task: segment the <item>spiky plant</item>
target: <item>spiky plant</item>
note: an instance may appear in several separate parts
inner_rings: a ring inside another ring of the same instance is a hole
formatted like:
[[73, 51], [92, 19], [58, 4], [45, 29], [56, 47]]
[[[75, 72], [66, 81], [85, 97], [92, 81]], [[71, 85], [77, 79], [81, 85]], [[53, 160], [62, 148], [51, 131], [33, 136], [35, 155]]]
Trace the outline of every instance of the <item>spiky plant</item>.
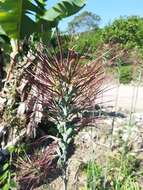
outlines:
[[[82, 56], [81, 56], [72, 49], [68, 50], [67, 56], [65, 56], [63, 51], [60, 45], [59, 46], [59, 53], [55, 53], [54, 50], [52, 52], [47, 49], [42, 49], [35, 52], [35, 53], [38, 64], [35, 68], [39, 70], [35, 75], [35, 72], [31, 70], [27, 70], [26, 74], [29, 78], [29, 83], [30, 81], [32, 87], [29, 95], [34, 99], [36, 98], [37, 104], [37, 108], [36, 112], [38, 113], [36, 119], [38, 120], [40, 113], [40, 108], [42, 107], [44, 112], [46, 115], [47, 120], [52, 121], [55, 125], [57, 129], [58, 133], [58, 148], [57, 152], [59, 156], [58, 164], [61, 166], [63, 173], [64, 189], [67, 190], [67, 177], [68, 155], [68, 151], [76, 133], [80, 126], [81, 126], [90, 121], [82, 116], [83, 111], [94, 105], [96, 100], [97, 95], [102, 91], [101, 86], [103, 79], [103, 68], [101, 62], [93, 61], [89, 63], [86, 63]], [[28, 125], [28, 133], [33, 131], [33, 125]], [[59, 44], [60, 44], [60, 40], [58, 39]], [[34, 69], [34, 62], [33, 67]]]
[[46, 138], [44, 139], [40, 139], [35, 141], [34, 144], [30, 145], [30, 150], [31, 148], [33, 153], [31, 154], [30, 155], [25, 152], [23, 155], [19, 156], [15, 162], [15, 165], [17, 169], [17, 176], [20, 187], [22, 189], [28, 190], [29, 189], [34, 189], [34, 188], [42, 183], [45, 183], [45, 179], [49, 178], [58, 171], [58, 168], [56, 166], [57, 155], [56, 151], [57, 147], [57, 143], [55, 142], [50, 143], [50, 145], [45, 148], [38, 151], [34, 151], [38, 149], [35, 148], [36, 145], [40, 146], [43, 141], [44, 140], [46, 140]]

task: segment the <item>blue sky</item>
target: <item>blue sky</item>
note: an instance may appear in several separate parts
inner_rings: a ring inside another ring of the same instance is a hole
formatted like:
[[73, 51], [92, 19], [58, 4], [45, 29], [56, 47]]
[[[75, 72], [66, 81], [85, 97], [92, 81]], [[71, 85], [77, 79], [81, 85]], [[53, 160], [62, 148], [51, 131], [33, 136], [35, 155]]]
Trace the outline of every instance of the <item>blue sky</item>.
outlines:
[[[97, 14], [101, 17], [102, 20], [100, 26], [104, 26], [115, 19], [121, 16], [126, 16], [135, 15], [142, 16], [143, 18], [143, 0], [87, 0], [86, 3], [86, 5], [81, 11], [87, 10]], [[61, 30], [66, 30], [67, 24], [67, 23], [73, 19], [73, 16], [63, 20], [60, 22], [60, 26]], [[49, 0], [48, 3], [48, 7], [50, 7], [55, 4], [55, 3], [61, 1], [55, 0]]]

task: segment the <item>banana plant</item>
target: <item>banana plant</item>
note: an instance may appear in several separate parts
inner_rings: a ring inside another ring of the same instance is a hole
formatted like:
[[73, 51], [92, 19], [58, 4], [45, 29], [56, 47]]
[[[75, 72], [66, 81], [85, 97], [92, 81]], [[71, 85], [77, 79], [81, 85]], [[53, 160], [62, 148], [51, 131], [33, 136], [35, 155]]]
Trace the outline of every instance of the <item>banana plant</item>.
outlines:
[[84, 5], [84, 0], [63, 0], [51, 8], [50, 9], [46, 9], [46, 0], [33, 0], [35, 1], [27, 0], [17, 0], [13, 1], [9, 0], [0, 0], [0, 34], [6, 32], [6, 33], [10, 38], [19, 39], [23, 39], [24, 37], [29, 35], [34, 32], [41, 32], [49, 30], [53, 27], [55, 27], [61, 19], [71, 15], [79, 11]]
[[[62, 0], [54, 6], [52, 8], [48, 9], [46, 7], [46, 2], [47, 0], [14, 0], [15, 1], [9, 0], [0, 0], [0, 35], [3, 34], [7, 35], [10, 39], [12, 50], [12, 55], [11, 53], [12, 60], [15, 60], [15, 58], [20, 49], [20, 41], [34, 33], [38, 33], [41, 34], [41, 38], [44, 37], [46, 32], [47, 36], [48, 39], [50, 35], [52, 28], [56, 27], [61, 19], [72, 15], [79, 11], [85, 4], [85, 0]], [[12, 69], [12, 65], [11, 64], [10, 69], [11, 70]]]

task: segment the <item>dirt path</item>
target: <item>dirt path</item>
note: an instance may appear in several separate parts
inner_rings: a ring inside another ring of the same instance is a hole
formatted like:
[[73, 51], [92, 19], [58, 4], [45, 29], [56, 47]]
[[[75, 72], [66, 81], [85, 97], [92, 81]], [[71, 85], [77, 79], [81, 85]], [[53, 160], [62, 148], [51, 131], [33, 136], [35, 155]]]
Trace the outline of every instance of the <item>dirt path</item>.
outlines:
[[101, 101], [105, 102], [104, 105], [117, 107], [117, 109], [124, 109], [129, 111], [132, 110], [134, 112], [143, 112], [143, 86], [137, 87], [136, 87], [129, 85], [120, 85], [119, 88], [117, 86], [109, 85], [108, 88], [110, 90], [108, 90], [103, 93], [103, 98], [102, 96]]

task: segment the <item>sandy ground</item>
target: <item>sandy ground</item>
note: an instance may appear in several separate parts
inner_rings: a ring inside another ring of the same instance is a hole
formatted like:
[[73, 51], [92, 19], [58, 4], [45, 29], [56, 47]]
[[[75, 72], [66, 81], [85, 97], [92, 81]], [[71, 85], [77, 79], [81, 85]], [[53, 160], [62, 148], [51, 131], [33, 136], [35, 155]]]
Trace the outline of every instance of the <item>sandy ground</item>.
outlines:
[[114, 106], [115, 109], [115, 106], [117, 110], [121, 109], [129, 111], [132, 110], [132, 112], [143, 112], [143, 86], [137, 87], [129, 85], [120, 85], [119, 88], [117, 86], [113, 85], [108, 85], [107, 90], [103, 94], [103, 95], [100, 99], [100, 101], [104, 103], [104, 105], [110, 106]]

